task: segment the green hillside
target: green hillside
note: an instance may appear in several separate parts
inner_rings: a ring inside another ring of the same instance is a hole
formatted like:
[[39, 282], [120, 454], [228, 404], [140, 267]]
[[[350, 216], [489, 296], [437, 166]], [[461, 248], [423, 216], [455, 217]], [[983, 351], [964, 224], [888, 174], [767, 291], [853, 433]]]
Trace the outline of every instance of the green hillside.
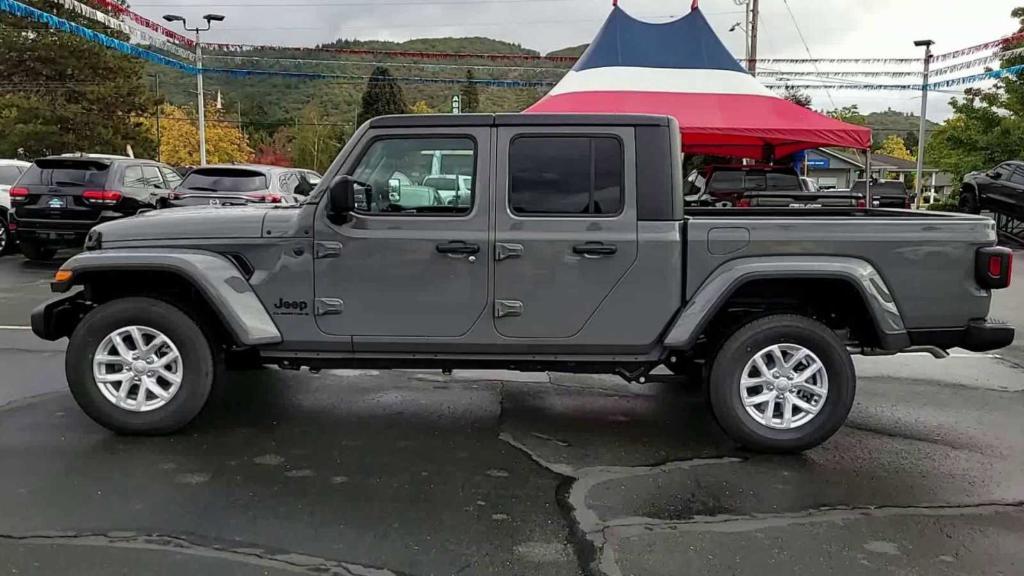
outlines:
[[[264, 76], [237, 77], [211, 72], [205, 75], [205, 87], [208, 95], [221, 91], [224, 116], [229, 119], [241, 118], [247, 132], [273, 133], [278, 127], [292, 125], [309, 105], [319, 108], [331, 123], [346, 125], [344, 131], [350, 133], [366, 81], [363, 77], [369, 75], [377, 58], [309, 51], [264, 50], [239, 53], [207, 53], [204, 65], [208, 68], [259, 69], [350, 75], [354, 78], [334, 79], [310, 79]], [[543, 70], [496, 68], [518, 63], [480, 59], [459, 60], [398, 59], [387, 57], [388, 67], [393, 75], [400, 78], [451, 78], [461, 80], [471, 68], [478, 79], [558, 80], [563, 72], [543, 62], [524, 62], [523, 65]], [[415, 39], [404, 42], [339, 40], [322, 47], [420, 51], [518, 54], [535, 55], [539, 53], [516, 44], [480, 37]], [[547, 89], [513, 89], [480, 86], [481, 112], [516, 112], [528, 107], [545, 93]], [[151, 64], [147, 72], [151, 75], [160, 74], [161, 93], [171, 104], [194, 105], [195, 78]], [[423, 101], [432, 109], [439, 112], [449, 112], [451, 96], [458, 93], [459, 86], [403, 82], [402, 86], [408, 105]], [[299, 59], [319, 62], [259, 62], [246, 59], [253, 57], [283, 59]], [[429, 66], [413, 66], [409, 64], [425, 64]]]

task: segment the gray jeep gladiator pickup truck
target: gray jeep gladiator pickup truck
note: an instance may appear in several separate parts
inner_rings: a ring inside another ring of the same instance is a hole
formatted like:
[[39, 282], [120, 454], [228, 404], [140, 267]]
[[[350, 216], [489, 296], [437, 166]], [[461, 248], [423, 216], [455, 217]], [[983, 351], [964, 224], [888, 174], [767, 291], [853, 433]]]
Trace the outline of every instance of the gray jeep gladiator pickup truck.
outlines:
[[[1010, 283], [1010, 252], [997, 246], [992, 220], [972, 215], [868, 209], [683, 209], [679, 125], [667, 117], [614, 115], [410, 115], [376, 118], [358, 129], [308, 200], [296, 206], [172, 209], [100, 225], [87, 236], [86, 249], [58, 270], [51, 288], [64, 295], [32, 312], [33, 331], [46, 340], [69, 337], [65, 369], [72, 394], [85, 412], [100, 424], [120, 433], [158, 434], [179, 430], [200, 413], [224, 365], [275, 365], [285, 368], [494, 368], [616, 374], [641, 383], [658, 366], [703, 377], [715, 418], [734, 439], [755, 451], [801, 451], [825, 441], [843, 424], [854, 399], [856, 377], [851, 355], [954, 348], [985, 352], [1011, 343], [1013, 328], [987, 320], [991, 292]], [[466, 193], [455, 203], [425, 189], [440, 175], [459, 178]]]

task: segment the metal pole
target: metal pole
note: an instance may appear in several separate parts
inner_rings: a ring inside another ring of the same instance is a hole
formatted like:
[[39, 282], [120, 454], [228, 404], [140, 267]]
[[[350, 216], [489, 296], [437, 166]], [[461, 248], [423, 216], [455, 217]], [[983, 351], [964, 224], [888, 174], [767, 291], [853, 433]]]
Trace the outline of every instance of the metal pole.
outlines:
[[202, 53], [200, 41], [200, 31], [195, 31], [196, 45], [197, 81], [198, 97], [198, 122], [200, 153], [200, 165], [207, 165], [206, 139], [205, 112], [205, 107], [203, 81], [203, 72]]
[[758, 31], [759, 9], [759, 0], [751, 0], [751, 10], [750, 37], [750, 45], [748, 61], [748, 70], [752, 75], [756, 73], [757, 59]]
[[922, 201], [924, 159], [925, 155], [927, 134], [926, 128], [927, 120], [928, 90], [930, 67], [930, 63], [932, 56], [931, 41], [924, 41], [925, 51], [923, 80], [921, 92], [921, 111], [915, 182], [916, 201], [915, 202], [917, 208], [920, 209]]
[[873, 208], [871, 193], [871, 157], [872, 153], [869, 147], [866, 154], [865, 173], [866, 188], [865, 197], [866, 208]]
[[160, 78], [159, 74], [155, 74], [155, 89], [157, 101], [156, 116], [156, 122], [157, 156], [157, 162], [162, 161], [161, 154], [161, 112], [162, 104], [160, 101]]
[[751, 26], [750, 22], [751, 8], [750, 0], [747, 0], [745, 8], [744, 34], [745, 38], [745, 60], [748, 71], [750, 71], [751, 53], [751, 39], [750, 34]]

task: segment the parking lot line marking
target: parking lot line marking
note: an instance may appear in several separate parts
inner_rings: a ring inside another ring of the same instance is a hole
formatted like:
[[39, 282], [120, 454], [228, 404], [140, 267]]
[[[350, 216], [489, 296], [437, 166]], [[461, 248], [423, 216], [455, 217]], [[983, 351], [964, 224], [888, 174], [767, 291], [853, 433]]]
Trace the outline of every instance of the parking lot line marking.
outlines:
[[0, 325], [0, 330], [31, 330], [31, 326], [6, 326]]

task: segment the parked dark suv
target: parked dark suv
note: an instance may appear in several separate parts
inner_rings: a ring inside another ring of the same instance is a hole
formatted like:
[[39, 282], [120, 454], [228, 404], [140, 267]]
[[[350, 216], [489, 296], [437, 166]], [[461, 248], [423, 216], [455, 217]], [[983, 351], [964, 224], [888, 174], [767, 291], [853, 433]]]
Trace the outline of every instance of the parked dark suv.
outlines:
[[989, 171], [972, 172], [965, 176], [960, 192], [959, 207], [962, 212], [977, 214], [983, 210], [1001, 213], [1024, 219], [1024, 162], [1016, 161], [1007, 161]]
[[137, 214], [141, 210], [156, 208], [159, 200], [182, 180], [170, 166], [147, 160], [83, 155], [40, 158], [29, 167], [10, 191], [12, 209], [11, 230], [17, 236], [23, 255], [32, 260], [49, 260], [60, 247], [81, 247], [89, 230], [99, 223]]

